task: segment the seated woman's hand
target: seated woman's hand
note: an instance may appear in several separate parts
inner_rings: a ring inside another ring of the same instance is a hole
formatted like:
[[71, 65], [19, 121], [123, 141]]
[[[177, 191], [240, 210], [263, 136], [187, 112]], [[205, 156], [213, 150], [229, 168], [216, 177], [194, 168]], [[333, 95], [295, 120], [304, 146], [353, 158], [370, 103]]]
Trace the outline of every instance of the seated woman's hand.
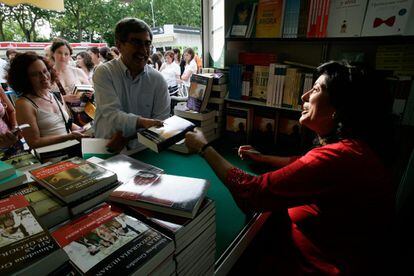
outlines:
[[79, 141], [83, 138], [91, 137], [88, 135], [86, 135], [82, 133], [79, 131], [72, 131], [71, 133], [72, 139], [75, 139]]
[[163, 126], [163, 122], [161, 120], [145, 118], [144, 117], [140, 117], [139, 121], [140, 127], [145, 128], [147, 128], [155, 126], [159, 127]]
[[186, 133], [185, 138], [185, 143], [188, 148], [190, 151], [191, 152], [199, 152], [202, 148], [202, 147], [208, 143], [202, 132], [197, 128], [193, 131], [190, 131]]
[[256, 162], [262, 162], [263, 160], [263, 155], [252, 146], [250, 145], [242, 145], [244, 146], [240, 146], [238, 150], [238, 155], [239, 155], [241, 159], [250, 159]]

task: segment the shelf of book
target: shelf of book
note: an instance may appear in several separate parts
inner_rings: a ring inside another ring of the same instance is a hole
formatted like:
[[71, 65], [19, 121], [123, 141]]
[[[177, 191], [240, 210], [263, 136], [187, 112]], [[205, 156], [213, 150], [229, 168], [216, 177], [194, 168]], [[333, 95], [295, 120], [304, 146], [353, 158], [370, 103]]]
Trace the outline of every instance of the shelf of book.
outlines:
[[226, 103], [227, 102], [230, 102], [244, 104], [256, 106], [261, 107], [266, 107], [275, 109], [279, 110], [283, 110], [295, 112], [299, 112], [303, 111], [301, 109], [285, 107], [281, 106], [269, 106], [265, 104], [267, 103], [257, 100], [240, 100], [225, 98]]

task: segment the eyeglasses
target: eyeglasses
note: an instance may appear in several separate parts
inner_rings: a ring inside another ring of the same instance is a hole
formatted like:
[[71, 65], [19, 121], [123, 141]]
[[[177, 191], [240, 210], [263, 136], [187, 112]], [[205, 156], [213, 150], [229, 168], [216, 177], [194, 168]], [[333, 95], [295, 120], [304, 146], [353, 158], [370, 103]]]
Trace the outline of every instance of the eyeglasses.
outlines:
[[136, 39], [131, 39], [127, 41], [126, 42], [134, 46], [142, 46], [140, 47], [144, 46], [146, 48], [151, 48], [152, 44], [152, 41], [150, 40], [142, 41], [144, 40]]

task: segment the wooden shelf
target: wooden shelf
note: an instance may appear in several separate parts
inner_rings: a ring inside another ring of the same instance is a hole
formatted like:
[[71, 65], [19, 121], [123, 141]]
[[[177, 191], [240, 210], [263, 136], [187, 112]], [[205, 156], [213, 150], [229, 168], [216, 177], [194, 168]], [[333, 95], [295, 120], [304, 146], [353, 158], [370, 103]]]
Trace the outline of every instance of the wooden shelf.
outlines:
[[228, 42], [252, 42], [250, 43], [259, 42], [290, 42], [288, 43], [297, 42], [314, 42], [318, 43], [335, 42], [345, 42], [354, 43], [363, 42], [390, 43], [394, 44], [405, 43], [414, 43], [414, 36], [377, 36], [373, 37], [336, 37], [314, 38], [249, 38], [227, 37], [226, 40]]
[[256, 106], [271, 108], [279, 110], [283, 110], [295, 112], [300, 112], [303, 110], [299, 109], [291, 108], [279, 106], [270, 106], [266, 105], [266, 103], [256, 100], [240, 100], [225, 98], [225, 101], [228, 102], [238, 103]]

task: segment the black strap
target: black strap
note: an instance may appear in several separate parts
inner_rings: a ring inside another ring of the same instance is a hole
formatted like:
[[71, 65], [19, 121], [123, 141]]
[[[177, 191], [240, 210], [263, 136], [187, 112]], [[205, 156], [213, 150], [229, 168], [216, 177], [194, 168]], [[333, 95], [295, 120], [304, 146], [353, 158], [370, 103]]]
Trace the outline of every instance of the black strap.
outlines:
[[38, 109], [39, 108], [35, 102], [31, 99], [28, 97], [24, 95], [21, 96], [25, 98], [28, 100]]
[[55, 100], [57, 104], [61, 114], [63, 120], [65, 124], [65, 127], [67, 131], [67, 133], [70, 133], [72, 122], [71, 118], [70, 117], [68, 121], [66, 121], [66, 119], [63, 113], [60, 103], [57, 98], [55, 94], [53, 93], [52, 92], [53, 97]]

